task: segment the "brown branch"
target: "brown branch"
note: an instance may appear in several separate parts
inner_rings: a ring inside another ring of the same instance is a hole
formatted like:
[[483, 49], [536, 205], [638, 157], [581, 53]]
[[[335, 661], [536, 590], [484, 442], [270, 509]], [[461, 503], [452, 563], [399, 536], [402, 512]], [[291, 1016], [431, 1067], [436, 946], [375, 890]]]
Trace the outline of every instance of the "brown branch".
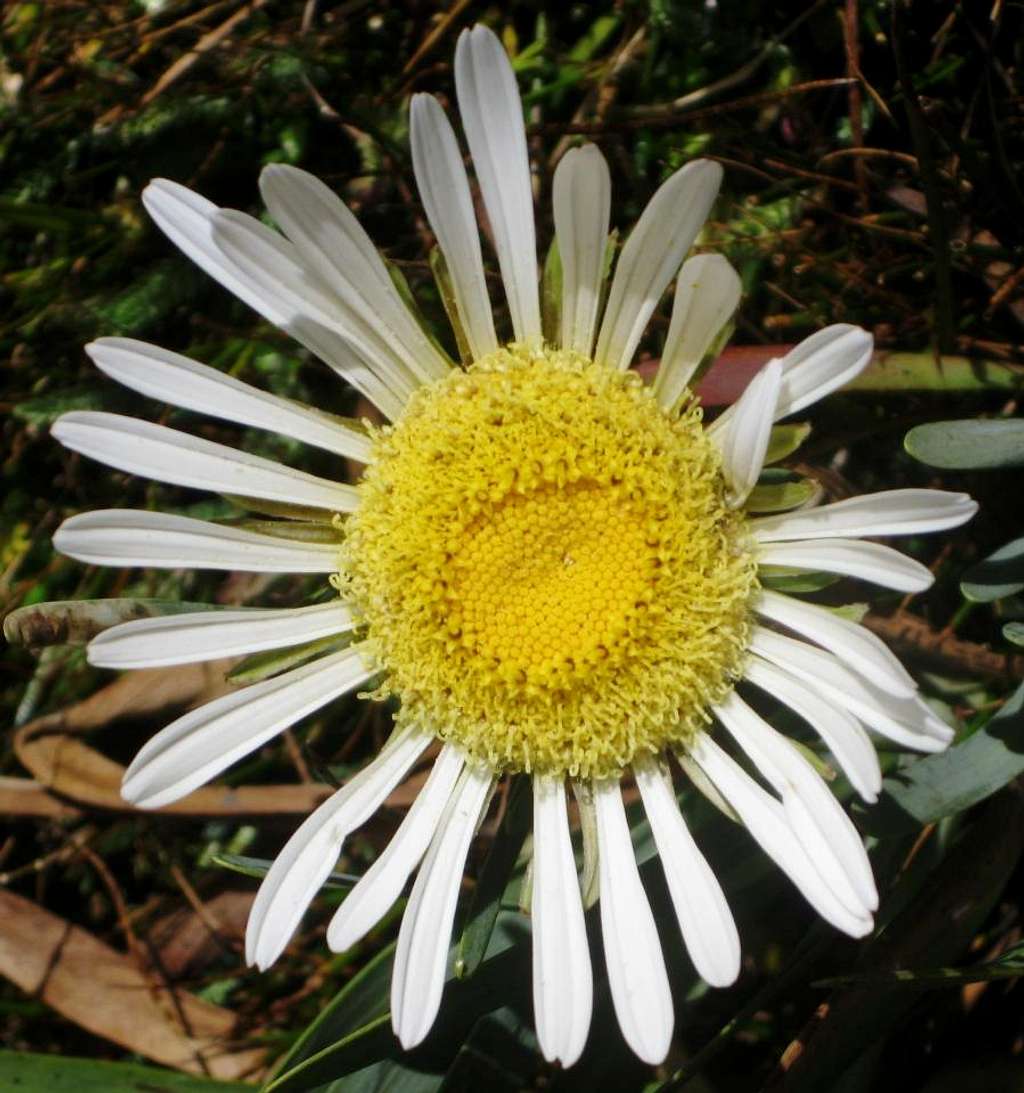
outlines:
[[1015, 683], [1024, 678], [1024, 655], [999, 653], [979, 644], [963, 640], [948, 632], [934, 629], [921, 618], [906, 612], [900, 612], [890, 617], [868, 615], [863, 623], [893, 647], [895, 651], [915, 658], [936, 670], [985, 679]]
[[561, 123], [555, 122], [533, 125], [529, 127], [530, 134], [564, 134], [597, 135], [620, 129], [629, 130], [648, 128], [656, 129], [681, 127], [697, 120], [714, 117], [738, 110], [758, 107], [784, 101], [793, 96], [821, 90], [832, 90], [848, 86], [856, 81], [848, 77], [807, 81], [781, 90], [758, 93], [717, 105], [695, 110], [689, 110], [667, 116], [655, 114], [623, 118], [616, 117], [600, 122]]

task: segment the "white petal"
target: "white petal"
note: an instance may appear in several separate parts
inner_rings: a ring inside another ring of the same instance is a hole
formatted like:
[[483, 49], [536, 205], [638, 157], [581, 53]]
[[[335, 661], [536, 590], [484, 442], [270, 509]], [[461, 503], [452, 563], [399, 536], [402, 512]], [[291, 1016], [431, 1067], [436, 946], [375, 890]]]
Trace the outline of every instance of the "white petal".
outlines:
[[944, 750], [950, 738], [941, 739], [934, 733], [918, 703], [878, 691], [868, 681], [845, 667], [831, 654], [805, 643], [758, 626], [753, 629], [749, 645], [751, 651], [786, 669], [847, 710], [870, 728], [909, 748], [931, 752]]
[[781, 380], [781, 362], [772, 359], [761, 369], [747, 387], [736, 404], [736, 411], [729, 424], [728, 429], [713, 436], [722, 451], [723, 470], [730, 487], [729, 502], [734, 507], [740, 507], [756, 484], [762, 470], [770, 436]]
[[306, 267], [292, 244], [255, 218], [234, 210], [219, 210], [213, 215], [212, 230], [215, 243], [236, 267], [258, 284], [266, 294], [280, 301], [287, 310], [287, 317], [281, 325], [292, 334], [303, 329], [295, 319], [309, 319], [341, 335], [357, 354], [358, 358], [392, 390], [406, 398], [425, 380], [414, 372], [389, 342], [386, 328], [343, 303], [339, 297], [326, 291], [319, 276]]
[[137, 392], [173, 405], [244, 425], [268, 430], [365, 463], [369, 462], [371, 441], [364, 432], [312, 409], [262, 391], [218, 370], [162, 348], [129, 338], [103, 338], [86, 346], [86, 351], [98, 367], [111, 378]]
[[409, 398], [412, 386], [405, 377], [392, 376], [387, 380], [381, 377], [380, 362], [367, 362], [354, 344], [337, 331], [308, 316], [298, 315], [288, 321], [286, 331], [312, 353], [319, 357], [342, 379], [375, 405], [389, 420], [394, 421], [400, 417]]
[[[272, 323], [289, 332], [383, 410], [393, 421], [415, 386], [404, 374], [399, 385], [385, 384], [364, 358], [353, 359], [355, 348], [334, 327], [334, 318], [329, 314], [330, 302], [302, 271], [291, 245], [263, 227], [263, 247], [254, 262], [244, 247], [230, 257], [215, 238], [213, 224], [220, 211], [212, 202], [170, 180], [158, 179], [149, 184], [142, 195], [144, 205], [156, 223], [181, 250], [213, 278]], [[372, 383], [364, 382], [367, 371], [375, 377]]]
[[783, 357], [784, 379], [776, 412], [776, 420], [804, 409], [855, 379], [870, 361], [873, 349], [873, 338], [866, 330], [847, 324], [836, 324], [815, 332]]
[[688, 164], [671, 176], [654, 194], [623, 247], [617, 263], [595, 355], [596, 361], [618, 369], [628, 368], [651, 314], [692, 246], [710, 211], [721, 182], [722, 168], [715, 162], [698, 160]]
[[461, 33], [455, 53], [455, 80], [459, 110], [493, 235], [511, 314], [516, 341], [539, 345], [542, 339], [539, 302], [533, 202], [523, 112], [515, 76], [506, 53], [496, 36], [486, 27], [478, 25]]
[[352, 512], [359, 506], [355, 487], [323, 479], [258, 456], [153, 423], [118, 414], [89, 411], [73, 411], [60, 417], [51, 428], [52, 435], [68, 448], [117, 469], [162, 482], [219, 493], [271, 500], [335, 512]]
[[686, 948], [699, 975], [712, 986], [724, 987], [733, 983], [740, 972], [741, 948], [734, 920], [719, 882], [690, 834], [679, 808], [668, 771], [660, 761], [648, 760], [633, 764], [634, 773], [651, 827]]
[[349, 608], [337, 600], [329, 603], [298, 609], [245, 609], [188, 613], [128, 621], [105, 630], [89, 643], [87, 653], [90, 664], [100, 667], [122, 669], [160, 667], [234, 656], [299, 644], [350, 631], [354, 625]]
[[77, 560], [98, 565], [237, 570], [251, 572], [331, 573], [338, 570], [338, 545], [295, 541], [181, 516], [131, 509], [106, 509], [81, 514], [65, 520], [53, 536], [53, 543], [58, 551]]
[[553, 183], [553, 206], [555, 229], [563, 276], [561, 330], [561, 346], [589, 358], [593, 345], [601, 294], [605, 251], [609, 233], [611, 194], [610, 174], [606, 160], [596, 145], [588, 144], [567, 151], [557, 165]]
[[142, 201], [151, 217], [174, 244], [202, 269], [240, 299], [276, 325], [283, 326], [290, 313], [225, 256], [213, 239], [211, 220], [218, 210], [216, 205], [180, 184], [164, 179], [155, 179], [143, 190]]
[[[812, 404], [853, 380], [870, 362], [873, 349], [873, 337], [865, 331], [849, 324], [836, 324], [813, 333], [782, 358], [783, 379], [774, 420], [779, 420]], [[735, 412], [735, 407], [729, 407], [709, 427], [713, 434], [724, 428]]]
[[604, 951], [614, 1009], [625, 1040], [640, 1059], [651, 1065], [659, 1065], [664, 1059], [670, 1046], [674, 1024], [673, 1004], [656, 925], [639, 876], [618, 781], [608, 779], [594, 783], [599, 849], [600, 897], [599, 901]]
[[468, 849], [488, 796], [492, 781], [491, 771], [478, 767], [467, 767], [463, 772], [458, 786], [451, 797], [416, 878], [399, 932], [391, 984], [391, 1011], [393, 1028], [404, 1049], [408, 1050], [422, 1042], [433, 1024], [440, 1005], [456, 906]]
[[695, 373], [717, 337], [738, 306], [742, 290], [740, 278], [724, 256], [717, 254], [701, 254], [690, 258], [683, 264], [677, 280], [670, 324], [653, 388], [659, 403], [666, 412], [672, 413], [680, 404]]
[[976, 513], [978, 506], [967, 494], [927, 489], [900, 489], [870, 494], [814, 508], [755, 519], [750, 523], [760, 542], [774, 542], [801, 539], [917, 534], [947, 529], [964, 523]]
[[838, 929], [853, 937], [864, 937], [874, 927], [870, 914], [855, 915], [840, 902], [825, 882], [789, 826], [782, 806], [755, 782], [705, 733], [700, 735], [690, 749], [690, 754], [727, 799], [759, 845], [787, 875], [817, 912]]
[[146, 743], [126, 770], [121, 790], [123, 798], [142, 808], [157, 808], [182, 798], [308, 714], [365, 682], [371, 676], [356, 650], [347, 649], [215, 699], [175, 720]]
[[420, 197], [451, 277], [458, 312], [474, 359], [480, 359], [498, 348], [484, 271], [479, 236], [468, 179], [456, 136], [442, 107], [433, 96], [421, 93], [413, 96], [410, 107], [410, 139], [414, 170]]
[[464, 765], [464, 756], [460, 750], [449, 744], [444, 746], [435, 761], [427, 780], [388, 845], [347, 895], [333, 917], [327, 931], [328, 946], [335, 952], [344, 952], [361, 940], [381, 919], [395, 902], [430, 843]]
[[397, 731], [378, 756], [314, 811], [293, 834], [277, 857], [261, 884], [250, 912], [246, 933], [246, 961], [264, 970], [276, 961], [287, 944], [312, 900], [332, 871], [348, 835], [371, 817], [406, 774], [431, 741], [433, 735], [411, 725]]
[[311, 174], [289, 165], [276, 164], [265, 167], [260, 177], [260, 190], [269, 211], [296, 249], [301, 260], [317, 273], [338, 301], [340, 322], [370, 346], [382, 338], [388, 349], [400, 358], [411, 373], [424, 383], [445, 376], [450, 366], [425, 334], [399, 294], [380, 255], [358, 220], [332, 190]]
[[593, 997], [591, 966], [575, 859], [570, 837], [563, 779], [534, 774], [533, 778], [534, 802], [534, 845], [532, 891], [532, 952], [534, 1013], [537, 1036], [545, 1059], [569, 1067], [577, 1061], [585, 1045], [591, 1021]]
[[808, 723], [821, 737], [852, 786], [865, 801], [873, 803], [877, 800], [882, 781], [877, 754], [869, 736], [856, 718], [783, 669], [756, 656], [748, 659], [744, 669], [744, 678], [785, 704]]
[[821, 875], [839, 900], [855, 914], [870, 913], [878, 908], [878, 896], [869, 860], [858, 832], [819, 774], [789, 741], [770, 726], [733, 691], [713, 709], [715, 714], [782, 799], [789, 823]]
[[879, 637], [863, 626], [846, 619], [823, 607], [764, 588], [755, 605], [757, 612], [837, 654], [852, 668], [892, 694], [907, 698], [917, 692], [917, 685], [898, 659]]
[[759, 544], [758, 559], [760, 565], [790, 567], [811, 572], [820, 571], [845, 575], [872, 582], [881, 586], [909, 593], [919, 592], [929, 588], [934, 581], [932, 573], [919, 562], [883, 544], [847, 539], [838, 538], [817, 540]]

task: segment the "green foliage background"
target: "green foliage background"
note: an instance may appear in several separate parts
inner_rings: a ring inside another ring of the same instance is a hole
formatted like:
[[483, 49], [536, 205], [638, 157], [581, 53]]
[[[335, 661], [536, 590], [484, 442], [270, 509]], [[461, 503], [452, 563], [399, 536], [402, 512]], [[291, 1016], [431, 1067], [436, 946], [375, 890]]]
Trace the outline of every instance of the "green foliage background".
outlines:
[[[257, 173], [266, 162], [297, 163], [336, 187], [410, 285], [442, 340], [449, 338], [427, 262], [431, 242], [415, 194], [407, 142], [407, 96], [422, 89], [453, 101], [451, 56], [458, 31], [482, 19], [509, 45], [524, 93], [537, 172], [542, 247], [550, 240], [549, 184], [556, 155], [579, 134], [599, 142], [613, 169], [615, 225], [627, 230], [660, 180], [696, 153], [720, 159], [727, 179], [707, 237], [740, 269], [746, 291], [734, 341], [751, 346], [794, 341], [829, 322], [852, 321], [873, 330], [880, 349], [905, 353], [897, 378], [880, 373], [813, 413], [811, 440], [788, 462], [838, 496], [909, 484], [970, 490], [983, 513], [960, 533], [908, 546], [937, 572], [936, 588], [908, 605], [848, 584], [820, 592], [823, 603], [872, 599], [872, 619], [912, 621], [899, 650], [961, 735], [950, 756], [924, 760], [887, 755], [887, 794], [876, 812], [855, 813], [870, 838], [883, 901], [877, 936], [857, 946], [821, 925], [732, 825], [689, 791], [685, 808], [732, 898], [745, 948], [745, 971], [734, 989], [711, 992], [698, 983], [679, 949], [655, 862], [644, 871], [663, 919], [676, 990], [677, 1040], [668, 1064], [655, 1074], [630, 1059], [601, 992], [589, 1053], [566, 1075], [545, 1068], [530, 1032], [528, 929], [510, 890], [480, 969], [448, 990], [439, 1031], [414, 1057], [401, 1057], [383, 1021], [393, 918], [353, 953], [331, 956], [322, 929], [342, 890], [325, 891], [284, 960], [265, 976], [246, 970], [231, 938], [182, 985], [238, 1013], [240, 1042], [262, 1044], [301, 1069], [275, 1089], [511, 1089], [872, 1090], [1019, 1089], [1024, 1083], [1019, 957], [1024, 806], [1014, 779], [1024, 767], [1020, 656], [1022, 496], [1019, 446], [980, 462], [901, 443], [909, 428], [946, 419], [1013, 418], [1024, 369], [1024, 229], [1021, 5], [859, 1], [770, 6], [748, 0], [600, 0], [594, 3], [377, 2], [44, 0], [6, 5], [0, 25], [0, 344], [5, 381], [0, 607], [105, 596], [286, 604], [310, 591], [296, 578], [257, 587], [217, 575], [88, 569], [54, 554], [49, 536], [66, 515], [96, 507], [149, 507], [215, 518], [236, 514], [230, 503], [96, 469], [53, 443], [47, 426], [72, 407], [139, 412], [138, 400], [98, 377], [81, 350], [96, 335], [127, 334], [180, 350], [272, 391], [344, 414], [356, 405], [329, 373], [197, 271], [146, 219], [138, 194], [155, 175], [185, 182], [219, 204], [257, 211]], [[0, 850], [3, 884], [121, 949], [125, 944], [122, 900], [137, 936], [187, 901], [182, 875], [202, 901], [243, 882], [213, 861], [220, 852], [272, 857], [292, 822], [184, 820], [86, 809], [72, 819], [11, 817]], [[325, 766], [343, 779], [386, 735], [386, 715], [341, 702], [302, 728], [302, 747], [269, 746], [229, 773], [231, 784], [283, 783]], [[75, 645], [6, 649], [0, 699], [11, 729], [81, 699], [106, 681]], [[0, 987], [0, 1044], [13, 1051], [122, 1060], [125, 1054], [6, 983]], [[330, 462], [289, 441], [244, 432], [152, 404], [145, 415], [325, 474]], [[80, 1088], [164, 1088], [150, 1072], [56, 1072], [0, 1054], [0, 1071], [35, 1089]], [[1000, 595], [963, 595], [960, 583], [972, 565], [1010, 543]], [[96, 744], [122, 762], [156, 726], [130, 718]], [[395, 817], [349, 845], [341, 868], [361, 872]], [[508, 855], [518, 834], [507, 825], [478, 839], [471, 876], [478, 879], [489, 849]], [[2, 775], [25, 777], [7, 738]], [[85, 844], [106, 863], [114, 887], [76, 847]], [[668, 318], [661, 310], [648, 349], [656, 355]], [[970, 437], [961, 448], [987, 451], [991, 437]], [[638, 853], [652, 854], [638, 822]]]

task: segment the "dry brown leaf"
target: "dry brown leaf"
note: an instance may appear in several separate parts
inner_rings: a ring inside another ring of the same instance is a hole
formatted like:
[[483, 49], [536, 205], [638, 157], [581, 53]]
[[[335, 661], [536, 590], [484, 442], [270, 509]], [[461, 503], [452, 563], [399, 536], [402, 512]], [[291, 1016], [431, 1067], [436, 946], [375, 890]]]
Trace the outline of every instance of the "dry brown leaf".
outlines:
[[227, 1045], [236, 1028], [236, 1017], [228, 1010], [202, 1000], [185, 991], [164, 989], [155, 981], [148, 981], [130, 958], [104, 944], [88, 932], [11, 892], [0, 891], [0, 973], [84, 1029], [152, 1060], [190, 1073], [205, 1074], [226, 1080], [252, 1076], [264, 1067], [263, 1049], [233, 1050]]
[[250, 891], [227, 890], [201, 903], [202, 914], [190, 907], [179, 908], [154, 923], [147, 933], [147, 941], [159, 954], [159, 967], [173, 979], [195, 975], [222, 956], [232, 944], [240, 945], [243, 941], [248, 914], [255, 896], [255, 888]]
[[[229, 661], [212, 661], [203, 664], [135, 671], [125, 674], [90, 697], [63, 710], [31, 721], [16, 732], [13, 745], [18, 758], [34, 777], [37, 793], [34, 803], [37, 815], [60, 815], [60, 797], [51, 797], [50, 805], [43, 805], [39, 786], [78, 803], [120, 811], [133, 809], [119, 794], [124, 767], [77, 738], [80, 734], [101, 729], [124, 717], [152, 717], [159, 726], [161, 718], [169, 721], [173, 714], [212, 699], [233, 689], [223, 678]], [[289, 785], [228, 787], [204, 786], [183, 799], [157, 811], [168, 814], [212, 816], [302, 814], [311, 811], [333, 793], [333, 788], [321, 782]], [[387, 803], [395, 808], [410, 804], [421, 782], [414, 779], [394, 792]]]
[[[40, 783], [76, 802], [106, 809], [130, 811], [134, 808], [120, 796], [120, 787], [125, 768], [72, 736], [59, 733], [33, 733], [34, 723], [30, 723], [15, 736], [15, 750], [18, 757]], [[186, 797], [157, 811], [165, 814], [213, 816], [299, 814], [312, 810], [330, 795], [332, 788], [322, 783], [289, 785], [228, 787], [212, 786], [202, 787]]]
[[33, 779], [14, 777], [0, 777], [0, 814], [8, 816], [28, 816], [47, 817], [60, 819], [81, 817], [81, 810], [49, 793], [46, 788]]

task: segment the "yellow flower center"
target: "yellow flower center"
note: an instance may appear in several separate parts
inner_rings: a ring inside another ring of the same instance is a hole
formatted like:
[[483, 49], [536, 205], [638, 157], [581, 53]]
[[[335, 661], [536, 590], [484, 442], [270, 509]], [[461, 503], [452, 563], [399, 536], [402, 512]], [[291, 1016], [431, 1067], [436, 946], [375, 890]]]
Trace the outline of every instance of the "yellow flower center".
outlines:
[[703, 433], [699, 408], [691, 404], [676, 418], [668, 418], [635, 374], [610, 371], [568, 351], [510, 346], [416, 393], [398, 422], [375, 433], [373, 459], [360, 485], [360, 508], [349, 520], [338, 580], [342, 593], [361, 614], [367, 631], [365, 648], [387, 674], [379, 695], [400, 698], [399, 720], [416, 722], [459, 744], [497, 770], [531, 770], [592, 778], [618, 774], [635, 756], [686, 743], [708, 719], [707, 706], [723, 697], [737, 676], [746, 641], [757, 570], [741, 517], [727, 507], [718, 453]]
[[647, 542], [641, 518], [615, 491], [587, 481], [558, 488], [542, 487], [527, 495], [512, 495], [491, 506], [466, 529], [464, 544], [451, 560], [449, 631], [459, 636], [466, 650], [493, 662], [505, 679], [542, 683], [567, 670], [578, 676], [617, 648], [631, 618], [644, 608], [657, 562], [655, 552]]

